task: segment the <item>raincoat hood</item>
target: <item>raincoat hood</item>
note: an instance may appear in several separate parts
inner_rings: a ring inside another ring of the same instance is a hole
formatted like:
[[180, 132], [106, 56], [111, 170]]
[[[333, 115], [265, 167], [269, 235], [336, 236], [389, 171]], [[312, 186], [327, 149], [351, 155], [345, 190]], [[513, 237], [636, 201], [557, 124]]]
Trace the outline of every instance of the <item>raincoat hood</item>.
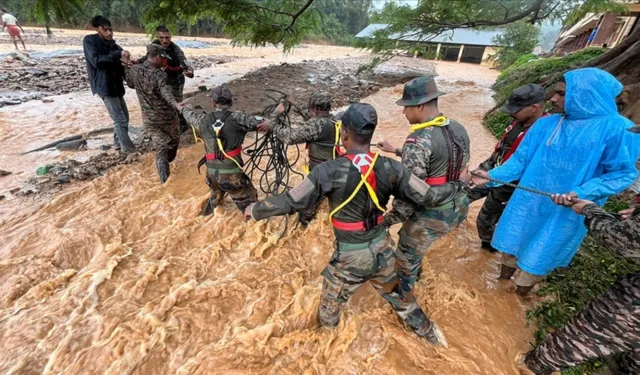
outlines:
[[614, 99], [621, 93], [623, 86], [614, 76], [600, 69], [594, 68], [585, 68], [568, 72], [564, 75], [566, 82], [565, 111], [568, 118], [575, 119], [581, 119], [605, 116], [614, 116], [618, 115], [617, 107]]

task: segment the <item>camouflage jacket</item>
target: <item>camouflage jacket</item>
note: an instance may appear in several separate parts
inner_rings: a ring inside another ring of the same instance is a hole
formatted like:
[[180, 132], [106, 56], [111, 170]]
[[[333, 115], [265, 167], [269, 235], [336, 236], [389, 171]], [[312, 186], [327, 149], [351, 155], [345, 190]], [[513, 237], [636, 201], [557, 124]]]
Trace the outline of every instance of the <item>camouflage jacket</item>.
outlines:
[[272, 126], [272, 131], [277, 138], [287, 145], [303, 144], [304, 143], [308, 144], [309, 148], [310, 167], [314, 167], [322, 162], [333, 159], [333, 151], [335, 144], [335, 119], [330, 115], [325, 117], [315, 117], [305, 121], [302, 125], [295, 127], [285, 127], [280, 121], [275, 121]]
[[584, 207], [583, 213], [585, 217], [585, 225], [589, 231], [590, 235], [609, 249], [635, 263], [640, 264], [640, 207], [636, 209], [628, 220], [621, 221], [612, 215], [608, 213], [602, 208], [594, 204], [591, 204]]
[[177, 103], [172, 93], [171, 89], [166, 82], [166, 75], [162, 70], [157, 68], [150, 61], [146, 61], [142, 64], [133, 66], [124, 70], [127, 84], [130, 88], [135, 89], [141, 106], [143, 119], [145, 125], [159, 126], [173, 124], [177, 121], [177, 112], [175, 106]]
[[[287, 193], [258, 202], [252, 209], [252, 217], [258, 221], [273, 216], [291, 214], [299, 210], [313, 206], [326, 196], [332, 211], [351, 195], [361, 179], [360, 171], [354, 167], [351, 161], [344, 156], [321, 164], [312, 170], [303, 182]], [[380, 156], [374, 167], [376, 175], [376, 192], [380, 205], [385, 206], [392, 195], [417, 205], [436, 206], [453, 199], [463, 188], [463, 182], [457, 181], [430, 188], [427, 184], [411, 174], [397, 161]], [[349, 203], [334, 215], [335, 219], [348, 223], [364, 221], [371, 212], [372, 206], [367, 190], [363, 187]], [[383, 225], [378, 225], [367, 231], [346, 231], [334, 229], [337, 240], [348, 243], [363, 243], [375, 239], [387, 229]]]
[[[232, 111], [224, 121], [224, 125], [220, 133], [220, 139], [225, 151], [233, 150], [241, 147], [244, 142], [247, 133], [251, 131], [255, 131], [259, 122], [255, 117], [240, 111]], [[227, 108], [219, 108], [215, 111], [210, 113], [202, 113], [189, 109], [184, 109], [182, 113], [188, 124], [192, 126], [203, 140], [206, 153], [211, 154], [215, 152], [218, 146], [213, 126], [217, 119], [223, 119], [226, 113], [231, 111]], [[236, 169], [237, 165], [232, 160], [216, 160], [207, 163], [208, 167], [219, 169]], [[233, 158], [243, 166], [242, 156], [239, 155]]]
[[[430, 177], [446, 176], [449, 163], [449, 151], [441, 127], [431, 126], [409, 134], [402, 149], [402, 164], [412, 173], [423, 181]], [[406, 221], [418, 207], [408, 202], [397, 199], [393, 203], [393, 209], [385, 215], [384, 225], [389, 226]], [[468, 165], [470, 158], [470, 142], [469, 137], [464, 127], [453, 120], [449, 120], [451, 128], [455, 136], [464, 146], [464, 153], [462, 165], [462, 171]], [[452, 197], [451, 201], [458, 197]], [[461, 195], [466, 193], [460, 191]]]

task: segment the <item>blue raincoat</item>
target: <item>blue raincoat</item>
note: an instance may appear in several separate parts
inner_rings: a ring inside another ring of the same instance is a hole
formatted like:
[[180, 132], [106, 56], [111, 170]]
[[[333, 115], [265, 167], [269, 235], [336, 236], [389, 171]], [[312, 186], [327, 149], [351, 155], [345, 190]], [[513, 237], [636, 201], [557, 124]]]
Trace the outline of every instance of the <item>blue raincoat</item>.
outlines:
[[[595, 68], [585, 68], [566, 73], [565, 116], [555, 115], [539, 119], [527, 134], [512, 157], [503, 165], [488, 172], [492, 178], [507, 181], [520, 180], [521, 185], [552, 193], [576, 192], [581, 199], [590, 200], [602, 205], [608, 197], [624, 190], [633, 183], [638, 174], [635, 164], [640, 152], [640, 136], [624, 130], [633, 126], [632, 122], [618, 114], [614, 98], [622, 91], [622, 85], [610, 74]], [[550, 198], [520, 190], [516, 190], [509, 202], [496, 229], [491, 245], [501, 251], [516, 256], [520, 268], [534, 275], [546, 275], [556, 268], [568, 265], [578, 249], [587, 231], [583, 224], [583, 218], [570, 208], [555, 205]]]

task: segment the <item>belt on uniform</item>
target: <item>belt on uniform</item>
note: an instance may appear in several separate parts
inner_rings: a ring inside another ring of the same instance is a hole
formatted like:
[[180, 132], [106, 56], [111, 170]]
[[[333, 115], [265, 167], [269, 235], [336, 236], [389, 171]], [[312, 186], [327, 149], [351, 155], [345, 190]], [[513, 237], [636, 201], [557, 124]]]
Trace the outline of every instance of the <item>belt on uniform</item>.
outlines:
[[370, 248], [368, 247], [379, 242], [385, 239], [388, 234], [388, 230], [383, 230], [381, 233], [371, 240], [366, 242], [358, 243], [348, 243], [340, 241], [336, 241], [337, 246], [339, 251], [355, 251]]
[[[216, 153], [212, 153], [208, 154], [204, 154], [207, 161], [218, 160], [223, 160], [227, 158], [223, 156], [222, 157], [218, 157], [217, 158]], [[242, 151], [242, 147], [233, 150], [227, 151], [226, 150], [226, 154], [230, 157], [235, 157], [240, 155]]]
[[333, 218], [331, 220], [334, 228], [345, 231], [361, 231], [373, 229], [374, 226], [380, 225], [383, 221], [383, 215], [378, 215], [370, 220], [366, 220], [358, 222], [343, 222]]

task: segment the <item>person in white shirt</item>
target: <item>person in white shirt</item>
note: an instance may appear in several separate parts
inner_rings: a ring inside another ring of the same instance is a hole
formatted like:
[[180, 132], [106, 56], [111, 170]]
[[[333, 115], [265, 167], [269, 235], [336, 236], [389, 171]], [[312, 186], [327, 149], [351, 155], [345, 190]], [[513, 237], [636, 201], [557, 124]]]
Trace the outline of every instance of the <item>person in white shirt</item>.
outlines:
[[27, 51], [25, 43], [21, 35], [24, 33], [23, 27], [19, 25], [16, 17], [8, 13], [7, 13], [6, 9], [0, 9], [0, 14], [3, 22], [2, 29], [4, 32], [5, 26], [13, 42], [16, 50], [20, 49], [18, 47], [16, 38], [18, 38], [22, 44], [25, 51]]

